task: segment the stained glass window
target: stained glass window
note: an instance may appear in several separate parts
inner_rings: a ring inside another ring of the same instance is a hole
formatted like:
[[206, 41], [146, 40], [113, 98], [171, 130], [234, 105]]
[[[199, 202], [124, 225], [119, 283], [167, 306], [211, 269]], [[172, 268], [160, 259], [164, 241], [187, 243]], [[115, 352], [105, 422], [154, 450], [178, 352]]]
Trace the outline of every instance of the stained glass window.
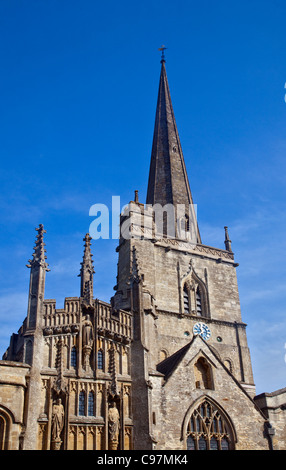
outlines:
[[195, 440], [190, 436], [188, 436], [187, 441], [187, 450], [194, 450], [196, 449], [195, 444]]
[[206, 399], [194, 410], [194, 411], [190, 418], [187, 431], [187, 450], [226, 450], [233, 449], [233, 438], [230, 424], [222, 414], [216, 407], [216, 406]]

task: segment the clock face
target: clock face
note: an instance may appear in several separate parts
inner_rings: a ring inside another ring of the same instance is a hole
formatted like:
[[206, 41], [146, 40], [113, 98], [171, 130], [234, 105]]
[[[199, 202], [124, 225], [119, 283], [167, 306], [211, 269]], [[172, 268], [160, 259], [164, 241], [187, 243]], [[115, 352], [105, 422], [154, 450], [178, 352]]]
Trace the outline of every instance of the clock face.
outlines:
[[199, 322], [194, 325], [193, 330], [194, 335], [198, 335], [202, 337], [204, 340], [208, 340], [210, 338], [211, 334], [209, 327], [204, 323]]

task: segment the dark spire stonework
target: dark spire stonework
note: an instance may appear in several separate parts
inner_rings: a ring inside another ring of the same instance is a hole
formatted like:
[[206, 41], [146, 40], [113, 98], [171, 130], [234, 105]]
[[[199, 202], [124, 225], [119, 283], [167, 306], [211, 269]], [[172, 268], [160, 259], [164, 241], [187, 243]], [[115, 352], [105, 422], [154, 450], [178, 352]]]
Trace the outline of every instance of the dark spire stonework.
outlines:
[[[165, 57], [161, 61], [161, 70], [155, 122], [148, 186], [146, 203], [151, 205], [158, 204], [164, 205], [169, 204], [176, 206], [183, 203], [188, 211], [193, 202], [182, 150], [174, 114], [167, 77], [165, 65]], [[197, 243], [201, 243], [199, 232], [197, 229]]]
[[28, 260], [29, 262], [30, 263], [26, 265], [29, 269], [36, 265], [39, 265], [45, 269], [45, 271], [50, 271], [48, 268], [48, 263], [46, 263], [46, 258], [47, 258], [45, 254], [46, 252], [45, 248], [45, 244], [43, 240], [44, 233], [46, 233], [42, 224], [38, 225], [40, 227], [35, 229], [38, 233], [36, 240], [34, 249], [33, 258], [32, 260]]
[[44, 233], [46, 233], [42, 224], [40, 224], [38, 228], [34, 229], [38, 232], [35, 243], [33, 257], [26, 266], [31, 269], [30, 274], [29, 297], [28, 301], [27, 324], [29, 328], [34, 329], [40, 325], [43, 312], [43, 304], [45, 289], [45, 278], [46, 272], [51, 271], [48, 268], [48, 264], [46, 261], [44, 237]]
[[231, 243], [232, 243], [229, 237], [228, 228], [227, 226], [224, 227], [225, 231], [225, 242], [224, 240], [226, 250], [230, 252], [232, 252]]
[[95, 273], [93, 265], [93, 261], [92, 259], [93, 255], [91, 253], [91, 243], [92, 237], [88, 234], [86, 234], [83, 240], [85, 242], [84, 249], [84, 253], [79, 276], [81, 277], [81, 295], [89, 304], [93, 297], [93, 274]]

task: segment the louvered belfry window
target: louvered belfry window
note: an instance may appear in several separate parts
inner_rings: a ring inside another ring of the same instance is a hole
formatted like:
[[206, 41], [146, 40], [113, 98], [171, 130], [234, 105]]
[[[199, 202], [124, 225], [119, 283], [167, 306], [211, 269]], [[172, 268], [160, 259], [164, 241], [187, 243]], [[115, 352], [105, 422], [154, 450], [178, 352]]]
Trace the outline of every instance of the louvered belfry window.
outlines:
[[197, 315], [200, 316], [202, 315], [202, 303], [201, 294], [199, 288], [200, 287], [197, 287], [196, 292], [196, 307]]
[[190, 313], [189, 302], [189, 295], [188, 290], [186, 285], [185, 284], [183, 291], [184, 307], [184, 313]]

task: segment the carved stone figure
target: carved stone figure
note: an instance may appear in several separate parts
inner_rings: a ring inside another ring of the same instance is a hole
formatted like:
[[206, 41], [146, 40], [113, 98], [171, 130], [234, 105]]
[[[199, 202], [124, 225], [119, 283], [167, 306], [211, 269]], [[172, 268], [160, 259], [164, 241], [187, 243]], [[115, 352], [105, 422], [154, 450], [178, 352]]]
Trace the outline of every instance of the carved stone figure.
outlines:
[[117, 450], [119, 438], [120, 420], [119, 413], [115, 402], [111, 402], [113, 403], [109, 409], [108, 416], [108, 424], [109, 436], [110, 450]]
[[91, 316], [87, 315], [83, 325], [82, 335], [83, 349], [83, 367], [87, 372], [90, 368], [90, 356], [93, 344], [93, 328], [91, 320], [90, 322], [90, 317]]
[[61, 440], [61, 433], [64, 426], [64, 408], [61, 402], [61, 399], [58, 399], [56, 403], [54, 403], [52, 411], [52, 446], [54, 450], [58, 450], [60, 447], [62, 441]]
[[84, 320], [83, 329], [83, 336], [82, 338], [83, 342], [83, 346], [88, 346], [92, 347], [93, 341], [93, 328], [91, 320], [90, 322], [90, 317], [88, 314], [85, 321]]

